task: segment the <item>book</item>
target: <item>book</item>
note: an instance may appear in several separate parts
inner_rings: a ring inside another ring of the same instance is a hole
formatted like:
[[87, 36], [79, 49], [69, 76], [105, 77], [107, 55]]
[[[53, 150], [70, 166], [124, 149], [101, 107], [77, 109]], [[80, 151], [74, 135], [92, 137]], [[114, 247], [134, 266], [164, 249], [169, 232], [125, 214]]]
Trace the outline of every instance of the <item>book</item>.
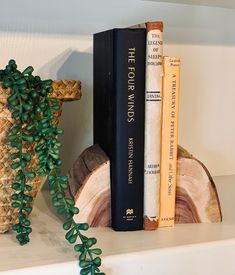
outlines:
[[162, 105], [161, 107], [162, 93], [162, 64], [163, 42], [163, 22], [147, 22], [146, 25], [147, 32], [146, 45], [146, 72], [145, 95], [145, 143], [144, 178], [144, 230], [153, 230], [157, 228], [159, 216], [159, 203], [160, 181], [160, 150], [161, 128], [161, 113]]
[[163, 57], [163, 70], [162, 113], [162, 125], [161, 144], [161, 148], [160, 181], [160, 212], [159, 227], [172, 226], [174, 225], [175, 211], [176, 177], [177, 161], [178, 130], [178, 119], [179, 97], [180, 71], [180, 59], [177, 57], [169, 57], [165, 56], [167, 57]]
[[136, 230], [143, 229], [143, 199], [144, 165], [144, 135], [145, 67], [146, 29], [112, 29], [114, 30], [105, 31], [94, 35], [94, 142], [100, 145], [107, 154], [111, 162], [111, 197], [112, 227], [118, 231]]

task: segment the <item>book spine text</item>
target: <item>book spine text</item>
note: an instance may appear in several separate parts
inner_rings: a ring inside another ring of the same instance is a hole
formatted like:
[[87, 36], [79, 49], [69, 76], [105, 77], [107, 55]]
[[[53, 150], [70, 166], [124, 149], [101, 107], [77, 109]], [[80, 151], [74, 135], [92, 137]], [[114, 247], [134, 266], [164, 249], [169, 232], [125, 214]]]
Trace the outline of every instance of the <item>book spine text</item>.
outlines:
[[157, 228], [159, 216], [159, 202], [160, 180], [160, 150], [161, 128], [161, 117], [162, 85], [162, 65], [163, 43], [163, 22], [149, 22], [145, 24], [147, 29], [146, 50], [146, 72], [145, 95], [145, 149], [144, 172], [144, 230], [153, 230]]
[[175, 209], [176, 178], [177, 160], [178, 129], [178, 118], [179, 96], [180, 68], [180, 59], [176, 57], [163, 57], [163, 92], [162, 115], [162, 127], [161, 150], [161, 161], [160, 176], [161, 180], [160, 189], [160, 212], [159, 227], [172, 226], [174, 225]]
[[[94, 141], [102, 147], [109, 157], [111, 162], [111, 193], [112, 215], [112, 226], [115, 230], [120, 231], [136, 230], [143, 229], [143, 212], [144, 164], [144, 105], [145, 65], [145, 55], [146, 33], [146, 29], [113, 29], [111, 37], [104, 34], [100, 40], [99, 35], [95, 36], [94, 61], [95, 70], [94, 75]], [[111, 66], [104, 66], [103, 63], [107, 63]], [[103, 73], [99, 72], [103, 69]]]

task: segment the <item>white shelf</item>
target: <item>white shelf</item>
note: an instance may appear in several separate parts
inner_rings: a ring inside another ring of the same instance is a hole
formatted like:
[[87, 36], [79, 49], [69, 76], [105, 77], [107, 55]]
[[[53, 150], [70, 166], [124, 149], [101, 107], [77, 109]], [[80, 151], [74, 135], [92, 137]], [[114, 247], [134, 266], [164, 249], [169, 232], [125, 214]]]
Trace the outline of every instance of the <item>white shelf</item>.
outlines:
[[221, 0], [148, 0], [146, 1], [151, 1], [169, 3], [181, 4], [192, 5], [197, 5], [215, 7], [225, 8], [234, 9], [235, 7], [235, 1], [233, 0], [225, 0], [227, 1]]
[[[206, 275], [210, 274], [215, 275], [233, 275], [235, 272], [234, 260], [235, 254], [235, 216], [233, 212], [235, 205], [234, 199], [235, 195], [235, 176], [228, 176], [224, 177], [216, 177], [215, 181], [217, 186], [222, 206], [224, 217], [223, 223], [219, 224], [197, 224], [177, 225], [173, 228], [163, 228], [153, 232], [138, 231], [134, 232], [115, 232], [110, 228], [91, 229], [88, 234], [97, 237], [98, 241], [98, 246], [102, 248], [103, 252], [102, 256], [104, 269], [107, 275], [138, 275], [142, 274], [155, 275], [195, 275]], [[37, 198], [33, 213], [31, 217], [33, 230], [31, 241], [28, 245], [21, 247], [17, 244], [12, 233], [6, 233], [0, 237], [0, 273], [6, 275], [43, 275], [47, 274], [54, 275], [78, 275], [78, 267], [76, 259], [76, 255], [71, 246], [66, 243], [64, 239], [64, 231], [61, 229], [62, 223], [55, 213], [52, 212], [47, 195], [44, 193]], [[226, 257], [223, 256], [226, 250]], [[159, 273], [155, 273], [157, 269]]]

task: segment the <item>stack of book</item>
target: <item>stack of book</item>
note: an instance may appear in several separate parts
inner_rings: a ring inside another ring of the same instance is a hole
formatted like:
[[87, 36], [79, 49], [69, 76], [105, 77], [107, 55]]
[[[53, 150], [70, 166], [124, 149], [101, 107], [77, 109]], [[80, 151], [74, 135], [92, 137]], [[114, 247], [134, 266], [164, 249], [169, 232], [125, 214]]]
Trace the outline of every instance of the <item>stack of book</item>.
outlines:
[[180, 58], [163, 56], [163, 22], [150, 22], [123, 29], [114, 29], [95, 34], [94, 41], [94, 142], [100, 145], [110, 158], [111, 164], [111, 191], [112, 213], [112, 227], [116, 230], [120, 231], [145, 229], [150, 230], [165, 226], [172, 226], [174, 222], [176, 181], [177, 144], [178, 122], [179, 88]]

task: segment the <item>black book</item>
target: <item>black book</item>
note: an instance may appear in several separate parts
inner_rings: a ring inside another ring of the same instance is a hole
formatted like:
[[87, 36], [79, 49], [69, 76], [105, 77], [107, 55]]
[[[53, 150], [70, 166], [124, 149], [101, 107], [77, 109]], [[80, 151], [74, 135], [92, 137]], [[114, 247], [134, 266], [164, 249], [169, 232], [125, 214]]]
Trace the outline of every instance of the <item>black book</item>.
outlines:
[[145, 89], [145, 65], [146, 33], [146, 29], [115, 29], [99, 33], [94, 35], [94, 142], [100, 145], [110, 158], [111, 164], [111, 193], [112, 215], [112, 228], [119, 231], [134, 230], [138, 230], [143, 228], [143, 199], [144, 177], [144, 121]]

